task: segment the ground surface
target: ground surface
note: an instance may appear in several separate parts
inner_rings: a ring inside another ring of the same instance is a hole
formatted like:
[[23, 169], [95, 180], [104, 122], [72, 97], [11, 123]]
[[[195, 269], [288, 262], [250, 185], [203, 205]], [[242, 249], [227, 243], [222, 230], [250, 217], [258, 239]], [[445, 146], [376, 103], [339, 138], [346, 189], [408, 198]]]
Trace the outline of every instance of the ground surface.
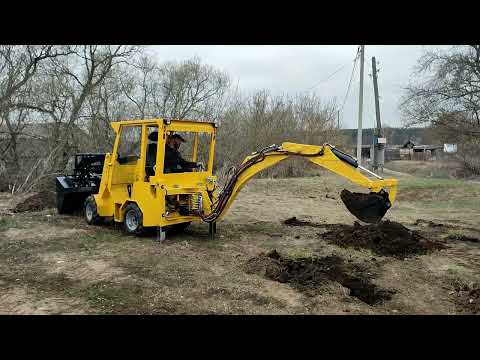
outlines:
[[431, 160], [427, 161], [403, 160], [388, 161], [385, 165], [389, 170], [411, 174], [415, 174], [415, 176], [424, 177], [462, 179], [466, 176], [464, 171], [462, 162], [455, 160]]
[[[400, 176], [398, 200], [384, 218], [395, 223], [399, 234], [414, 244], [441, 244], [423, 249], [415, 247], [407, 253], [386, 253], [378, 250], [389, 229], [380, 228], [372, 229], [354, 224], [355, 218], [347, 212], [338, 195], [341, 189], [360, 190], [337, 177], [330, 175], [305, 178], [272, 180], [266, 179], [253, 180], [240, 194], [224, 221], [219, 223], [216, 241], [209, 240], [206, 224], [193, 224], [184, 234], [170, 234], [164, 243], [155, 242], [155, 233], [139, 238], [127, 236], [112, 226], [88, 226], [81, 217], [59, 216], [53, 208], [32, 212], [13, 213], [12, 209], [23, 200], [0, 192], [0, 313], [9, 314], [474, 314], [480, 311], [480, 232], [478, 228], [480, 215], [480, 184], [448, 179], [422, 179], [411, 176]], [[296, 216], [296, 222], [287, 224], [283, 221]]]

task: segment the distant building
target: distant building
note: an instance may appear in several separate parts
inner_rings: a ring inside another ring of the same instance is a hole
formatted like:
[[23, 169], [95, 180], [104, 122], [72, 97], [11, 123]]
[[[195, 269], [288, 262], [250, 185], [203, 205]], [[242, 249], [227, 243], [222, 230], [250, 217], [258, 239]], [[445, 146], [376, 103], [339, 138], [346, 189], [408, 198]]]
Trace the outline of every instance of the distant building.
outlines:
[[[401, 146], [390, 146], [390, 153], [396, 153], [395, 160], [403, 160], [401, 159], [412, 160], [420, 160], [424, 161], [429, 160], [435, 160], [440, 158], [443, 151], [444, 145], [421, 145], [417, 144], [411, 140], [409, 140]], [[395, 159], [391, 158], [387, 160], [393, 160]]]
[[[446, 144], [440, 145], [432, 144], [419, 144], [411, 139], [400, 145], [393, 145], [387, 144], [385, 150], [385, 161], [402, 160], [412, 160], [423, 161], [438, 160], [456, 153], [456, 144]], [[362, 144], [362, 161], [367, 163], [373, 160], [373, 145], [369, 144]], [[356, 157], [356, 146], [351, 146], [348, 150], [352, 155]]]
[[404, 144], [403, 144], [402, 148], [407, 149], [412, 149], [416, 146], [418, 145], [416, 144], [410, 139], [411, 140], [409, 140]]

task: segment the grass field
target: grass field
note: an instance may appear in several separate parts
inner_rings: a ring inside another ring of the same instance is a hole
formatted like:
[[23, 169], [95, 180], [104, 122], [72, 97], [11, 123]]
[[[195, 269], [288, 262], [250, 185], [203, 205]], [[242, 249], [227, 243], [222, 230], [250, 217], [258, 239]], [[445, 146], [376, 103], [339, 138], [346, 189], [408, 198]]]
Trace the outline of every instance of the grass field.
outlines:
[[[240, 194], [227, 216], [218, 225], [216, 240], [209, 239], [207, 224], [193, 224], [185, 233], [170, 234], [164, 243], [157, 242], [154, 234], [138, 237], [128, 236], [111, 225], [88, 226], [81, 217], [61, 216], [53, 209], [32, 213], [13, 214], [8, 211], [9, 205], [16, 200], [4, 194], [0, 198], [0, 313], [5, 314], [460, 314], [477, 313], [479, 302], [475, 288], [480, 281], [480, 233], [478, 229], [480, 214], [480, 184], [457, 180], [401, 177], [397, 201], [385, 217], [447, 245], [447, 249], [403, 259], [373, 254], [370, 250], [340, 247], [326, 242], [319, 236], [324, 230], [321, 225], [339, 223], [352, 224], [355, 218], [346, 211], [338, 195], [342, 188], [358, 189], [339, 178], [330, 175], [291, 179], [254, 179]], [[346, 287], [337, 282], [328, 282], [312, 295], [297, 288], [244, 270], [249, 259], [274, 249], [289, 259], [334, 255], [372, 275], [375, 286], [394, 291], [391, 299], [375, 305], [370, 305], [351, 295]], [[320, 225], [290, 227], [282, 222], [293, 216]]]
[[464, 176], [463, 165], [461, 162], [453, 160], [434, 160], [426, 161], [404, 160], [394, 160], [386, 163], [385, 167], [391, 170], [414, 175], [418, 177], [445, 178], [461, 178]]

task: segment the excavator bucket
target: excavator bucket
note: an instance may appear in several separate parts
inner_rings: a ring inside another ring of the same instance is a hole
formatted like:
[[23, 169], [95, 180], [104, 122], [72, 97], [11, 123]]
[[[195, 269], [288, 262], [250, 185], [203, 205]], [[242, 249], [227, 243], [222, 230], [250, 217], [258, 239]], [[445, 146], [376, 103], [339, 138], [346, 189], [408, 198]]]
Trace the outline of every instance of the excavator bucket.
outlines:
[[378, 223], [383, 217], [391, 206], [388, 194], [384, 189], [379, 192], [372, 192], [368, 194], [360, 193], [353, 193], [345, 189], [341, 192], [340, 196], [347, 209], [356, 217], [360, 220], [367, 223]]

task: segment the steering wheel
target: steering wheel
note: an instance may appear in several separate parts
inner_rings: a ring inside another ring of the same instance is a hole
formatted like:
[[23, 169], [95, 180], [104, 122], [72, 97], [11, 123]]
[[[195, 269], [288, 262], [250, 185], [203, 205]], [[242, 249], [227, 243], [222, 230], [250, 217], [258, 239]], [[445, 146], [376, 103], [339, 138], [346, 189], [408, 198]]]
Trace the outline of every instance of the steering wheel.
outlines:
[[146, 165], [146, 171], [148, 176], [154, 176], [156, 173], [156, 165], [150, 166], [151, 165]]

